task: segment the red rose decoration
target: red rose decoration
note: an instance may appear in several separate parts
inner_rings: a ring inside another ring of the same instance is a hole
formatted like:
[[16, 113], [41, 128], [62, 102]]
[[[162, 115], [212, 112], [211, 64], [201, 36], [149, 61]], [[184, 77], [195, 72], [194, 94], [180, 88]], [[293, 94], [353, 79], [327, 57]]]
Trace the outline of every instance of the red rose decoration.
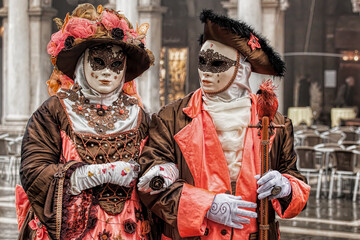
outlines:
[[257, 48], [261, 48], [261, 46], [259, 42], [258, 43], [258, 38], [256, 37], [251, 33], [251, 35], [250, 39], [248, 43], [249, 46], [251, 47], [252, 51]]

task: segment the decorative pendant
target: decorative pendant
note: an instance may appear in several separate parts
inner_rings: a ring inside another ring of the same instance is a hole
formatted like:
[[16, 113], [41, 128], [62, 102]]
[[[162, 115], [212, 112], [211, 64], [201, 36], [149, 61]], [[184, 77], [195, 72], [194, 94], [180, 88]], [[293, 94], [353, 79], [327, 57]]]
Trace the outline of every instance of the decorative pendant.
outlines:
[[108, 107], [104, 106], [101, 105], [97, 107], [97, 114], [100, 116], [104, 116], [105, 114], [105, 112], [107, 108]]

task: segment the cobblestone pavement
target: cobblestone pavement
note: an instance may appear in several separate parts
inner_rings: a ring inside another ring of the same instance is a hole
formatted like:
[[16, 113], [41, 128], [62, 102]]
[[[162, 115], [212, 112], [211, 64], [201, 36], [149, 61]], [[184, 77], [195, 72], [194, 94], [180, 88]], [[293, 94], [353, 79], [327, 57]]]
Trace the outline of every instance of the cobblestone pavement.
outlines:
[[[285, 220], [279, 219], [280, 223], [281, 240], [321, 240], [330, 239], [328, 240], [360, 239], [360, 195], [356, 202], [352, 203], [350, 194], [346, 194], [331, 200], [326, 199], [325, 195], [319, 200], [315, 200], [315, 192], [312, 191], [308, 203], [307, 208], [297, 217], [290, 220]], [[0, 231], [1, 235], [0, 239], [13, 240], [17, 238], [18, 229], [16, 217], [14, 190], [14, 182], [11, 183], [3, 178], [0, 178]]]

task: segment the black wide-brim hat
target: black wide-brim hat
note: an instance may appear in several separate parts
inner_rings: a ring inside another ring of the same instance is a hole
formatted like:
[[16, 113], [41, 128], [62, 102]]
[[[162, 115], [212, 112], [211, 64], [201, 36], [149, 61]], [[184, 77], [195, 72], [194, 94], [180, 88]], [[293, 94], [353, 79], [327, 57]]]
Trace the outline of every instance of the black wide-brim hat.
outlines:
[[56, 65], [58, 69], [70, 78], [74, 79], [75, 70], [78, 60], [87, 48], [89, 48], [104, 44], [110, 44], [119, 45], [123, 50], [127, 57], [126, 64], [125, 82], [133, 80], [140, 75], [149, 68], [151, 64], [151, 60], [149, 54], [145, 49], [138, 46], [134, 44], [129, 44], [123, 41], [114, 39], [104, 38], [96, 38], [92, 39], [89, 39], [83, 42], [79, 43], [75, 45], [70, 48], [61, 50], [57, 56]]
[[281, 60], [280, 55], [271, 48], [266, 39], [256, 32], [244, 22], [234, 20], [222, 15], [218, 15], [209, 10], [203, 10], [200, 16], [200, 20], [204, 23], [204, 32], [199, 39], [201, 44], [208, 40], [213, 40], [234, 48], [240, 52], [252, 66], [252, 71], [256, 73], [279, 76], [283, 76], [285, 72], [285, 63]]

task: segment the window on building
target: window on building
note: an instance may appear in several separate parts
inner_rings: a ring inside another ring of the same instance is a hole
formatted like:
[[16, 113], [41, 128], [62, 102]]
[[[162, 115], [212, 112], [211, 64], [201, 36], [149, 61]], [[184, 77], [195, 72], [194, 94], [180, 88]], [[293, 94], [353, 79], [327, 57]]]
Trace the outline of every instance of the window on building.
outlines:
[[173, 48], [163, 47], [161, 51], [160, 58], [160, 102], [162, 106], [185, 96], [185, 86], [187, 75], [188, 65], [187, 67], [188, 59], [188, 48]]

